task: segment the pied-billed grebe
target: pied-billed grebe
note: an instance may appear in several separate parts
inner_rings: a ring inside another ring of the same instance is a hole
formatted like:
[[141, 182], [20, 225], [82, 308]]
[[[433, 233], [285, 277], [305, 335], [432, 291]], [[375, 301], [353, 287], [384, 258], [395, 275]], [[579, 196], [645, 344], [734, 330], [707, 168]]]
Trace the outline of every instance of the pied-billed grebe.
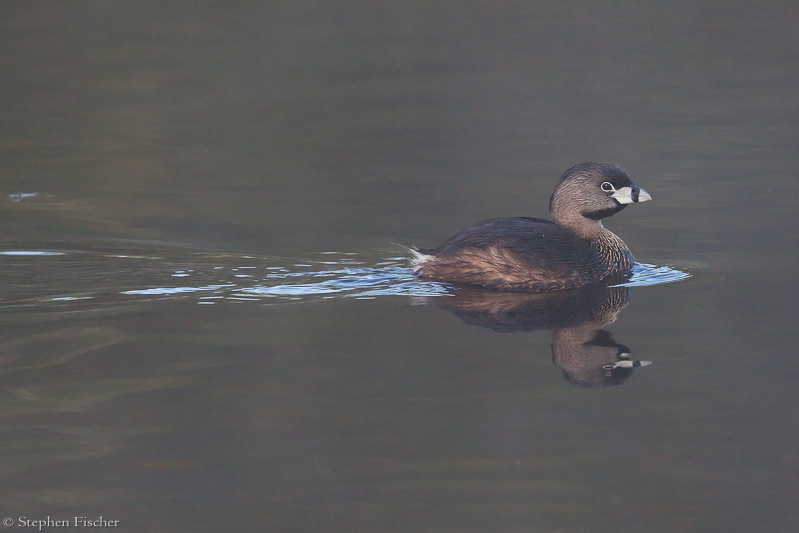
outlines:
[[633, 256], [623, 241], [602, 225], [601, 220], [622, 210], [627, 204], [651, 200], [651, 196], [632, 182], [624, 170], [613, 164], [589, 162], [573, 166], [562, 175], [550, 199], [549, 208], [554, 222], [528, 217], [504, 218], [486, 220], [461, 232], [434, 249], [415, 249], [412, 261], [415, 274], [424, 279], [479, 286], [495, 290], [548, 292], [590, 285], [630, 272], [634, 263]]

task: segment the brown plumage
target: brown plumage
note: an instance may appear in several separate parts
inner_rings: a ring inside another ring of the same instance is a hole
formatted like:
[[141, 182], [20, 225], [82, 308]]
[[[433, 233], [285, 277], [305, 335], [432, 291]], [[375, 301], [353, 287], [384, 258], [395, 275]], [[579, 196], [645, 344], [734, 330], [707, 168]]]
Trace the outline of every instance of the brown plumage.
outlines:
[[436, 248], [427, 250], [415, 249], [412, 261], [415, 274], [421, 278], [483, 287], [496, 290], [547, 292], [591, 285], [629, 273], [634, 263], [634, 258], [622, 240], [603, 226], [601, 220], [623, 209], [627, 204], [650, 200], [652, 196], [635, 185], [620, 167], [605, 163], [582, 163], [566, 171], [557, 184], [550, 200], [550, 211], [554, 222], [528, 217], [490, 219], [479, 223], [454, 236]]

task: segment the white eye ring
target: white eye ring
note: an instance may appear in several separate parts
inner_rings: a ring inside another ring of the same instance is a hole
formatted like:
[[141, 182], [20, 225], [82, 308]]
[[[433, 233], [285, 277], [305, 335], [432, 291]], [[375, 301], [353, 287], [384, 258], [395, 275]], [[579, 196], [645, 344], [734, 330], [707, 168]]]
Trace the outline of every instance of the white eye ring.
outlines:
[[609, 182], [603, 182], [600, 187], [603, 191], [608, 192], [612, 192], [616, 190], [614, 186]]

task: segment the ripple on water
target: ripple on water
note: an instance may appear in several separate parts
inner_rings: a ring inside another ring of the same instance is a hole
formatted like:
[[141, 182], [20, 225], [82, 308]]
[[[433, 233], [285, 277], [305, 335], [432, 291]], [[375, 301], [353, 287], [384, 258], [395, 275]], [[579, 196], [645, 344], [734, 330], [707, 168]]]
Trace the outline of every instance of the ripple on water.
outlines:
[[627, 282], [615, 286], [633, 287], [654, 285], [677, 282], [691, 277], [689, 273], [667, 266], [660, 266], [642, 263], [635, 263], [633, 270], [632, 277]]
[[9, 256], [57, 256], [64, 255], [65, 252], [54, 251], [34, 250], [8, 250], [6, 251], [0, 251], [0, 255]]
[[[202, 304], [257, 302], [269, 304], [341, 298], [371, 299], [390, 296], [434, 297], [450, 295], [454, 289], [450, 284], [415, 279], [406, 257], [387, 256], [380, 253], [347, 253], [329, 252], [298, 258], [264, 257], [162, 250], [157, 253], [147, 250], [136, 250], [130, 253], [87, 251], [27, 250], [0, 251], [0, 266], [5, 283], [0, 291], [0, 309], [25, 307], [30, 309], [85, 305], [110, 305], [157, 300], [192, 299]], [[671, 283], [691, 277], [689, 273], [667, 266], [637, 263], [630, 280], [622, 285], [632, 287]]]

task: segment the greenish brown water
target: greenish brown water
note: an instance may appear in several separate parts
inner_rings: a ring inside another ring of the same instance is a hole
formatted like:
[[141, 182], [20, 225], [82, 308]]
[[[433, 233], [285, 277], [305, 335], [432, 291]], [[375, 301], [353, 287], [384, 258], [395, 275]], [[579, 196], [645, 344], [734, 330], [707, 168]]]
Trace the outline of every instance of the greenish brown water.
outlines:
[[[797, 331], [797, 186], [799, 8], [786, 1], [766, 6], [584, 2], [570, 5], [277, 2], [260, 4], [4, 2], [0, 8], [0, 320], [0, 518], [38, 520], [104, 516], [130, 531], [796, 531], [799, 454]], [[521, 299], [460, 293], [412, 279], [399, 243], [432, 246], [472, 223], [495, 216], [546, 216], [547, 201], [559, 173], [579, 161], [618, 161], [653, 198], [606, 221], [642, 263], [629, 287], [571, 297]], [[581, 362], [568, 356], [586, 338], [601, 339]], [[648, 366], [626, 368], [621, 352]]]

